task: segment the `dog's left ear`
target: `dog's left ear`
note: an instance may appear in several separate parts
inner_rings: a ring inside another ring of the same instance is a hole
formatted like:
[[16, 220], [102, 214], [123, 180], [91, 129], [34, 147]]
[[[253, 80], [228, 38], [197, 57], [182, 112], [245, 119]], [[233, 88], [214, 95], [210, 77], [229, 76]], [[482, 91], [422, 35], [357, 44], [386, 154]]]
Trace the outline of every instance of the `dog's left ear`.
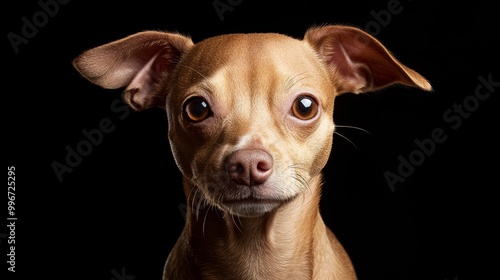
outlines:
[[428, 81], [418, 73], [397, 61], [381, 43], [369, 34], [359, 29], [347, 26], [329, 25], [330, 26], [318, 27], [309, 29], [304, 36], [304, 40], [308, 42], [330, 69], [331, 74], [335, 76], [337, 94], [341, 94], [346, 92], [359, 93], [371, 91], [396, 83], [417, 87], [429, 91], [432, 89]]

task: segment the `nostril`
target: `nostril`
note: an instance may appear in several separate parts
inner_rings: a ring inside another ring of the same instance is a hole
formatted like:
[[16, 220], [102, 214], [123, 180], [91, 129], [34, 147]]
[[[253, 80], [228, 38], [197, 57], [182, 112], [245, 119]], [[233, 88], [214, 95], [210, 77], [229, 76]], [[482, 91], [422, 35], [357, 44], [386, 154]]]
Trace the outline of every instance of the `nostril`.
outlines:
[[257, 165], [257, 169], [263, 171], [267, 171], [271, 169], [272, 167], [272, 162], [270, 161], [260, 161]]
[[234, 173], [239, 174], [243, 173], [243, 166], [239, 163], [235, 163], [237, 164], [228, 164], [226, 165], [226, 169], [227, 173]]

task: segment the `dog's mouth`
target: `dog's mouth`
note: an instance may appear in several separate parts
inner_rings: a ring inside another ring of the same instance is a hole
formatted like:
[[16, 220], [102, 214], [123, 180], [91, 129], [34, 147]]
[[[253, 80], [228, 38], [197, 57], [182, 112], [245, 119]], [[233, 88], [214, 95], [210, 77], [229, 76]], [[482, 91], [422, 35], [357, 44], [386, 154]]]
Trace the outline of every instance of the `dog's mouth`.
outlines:
[[251, 198], [240, 199], [238, 200], [228, 200], [222, 202], [222, 206], [228, 210], [231, 214], [244, 217], [257, 217], [272, 211], [280, 206], [284, 202], [280, 200], [270, 199], [258, 199], [249, 197]]
[[295, 197], [289, 198], [280, 198], [257, 195], [253, 194], [246, 197], [237, 198], [225, 199], [220, 202], [220, 206], [226, 210], [228, 210], [231, 214], [243, 217], [257, 217], [270, 212], [276, 209], [290, 201]]

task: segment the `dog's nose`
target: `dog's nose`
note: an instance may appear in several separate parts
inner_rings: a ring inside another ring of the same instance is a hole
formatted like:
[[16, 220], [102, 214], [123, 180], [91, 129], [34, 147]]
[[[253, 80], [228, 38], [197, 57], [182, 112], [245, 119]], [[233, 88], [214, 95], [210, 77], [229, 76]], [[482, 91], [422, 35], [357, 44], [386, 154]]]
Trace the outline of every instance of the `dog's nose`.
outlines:
[[271, 175], [273, 166], [273, 159], [270, 154], [262, 150], [254, 149], [244, 149], [233, 152], [227, 159], [226, 164], [226, 172], [234, 182], [244, 185], [253, 186], [265, 183]]

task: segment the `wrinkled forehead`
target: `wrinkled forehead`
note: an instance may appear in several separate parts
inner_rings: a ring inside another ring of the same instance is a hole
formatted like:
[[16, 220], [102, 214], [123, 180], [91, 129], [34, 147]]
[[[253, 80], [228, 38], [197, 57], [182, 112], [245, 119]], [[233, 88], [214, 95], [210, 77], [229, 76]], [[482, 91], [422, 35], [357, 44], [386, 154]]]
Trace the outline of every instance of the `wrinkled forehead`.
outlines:
[[307, 87], [314, 87], [329, 84], [327, 70], [310, 46], [305, 42], [284, 35], [269, 33], [261, 34], [233, 34], [214, 37], [205, 40], [195, 45], [182, 60], [179, 66], [184, 81], [176, 81], [187, 84], [184, 86], [192, 85], [200, 82], [209, 81], [213, 78], [223, 76], [226, 80], [230, 79], [234, 84], [243, 87], [248, 86], [256, 90], [260, 87], [268, 87], [275, 88], [280, 86], [291, 87], [297, 84]]

